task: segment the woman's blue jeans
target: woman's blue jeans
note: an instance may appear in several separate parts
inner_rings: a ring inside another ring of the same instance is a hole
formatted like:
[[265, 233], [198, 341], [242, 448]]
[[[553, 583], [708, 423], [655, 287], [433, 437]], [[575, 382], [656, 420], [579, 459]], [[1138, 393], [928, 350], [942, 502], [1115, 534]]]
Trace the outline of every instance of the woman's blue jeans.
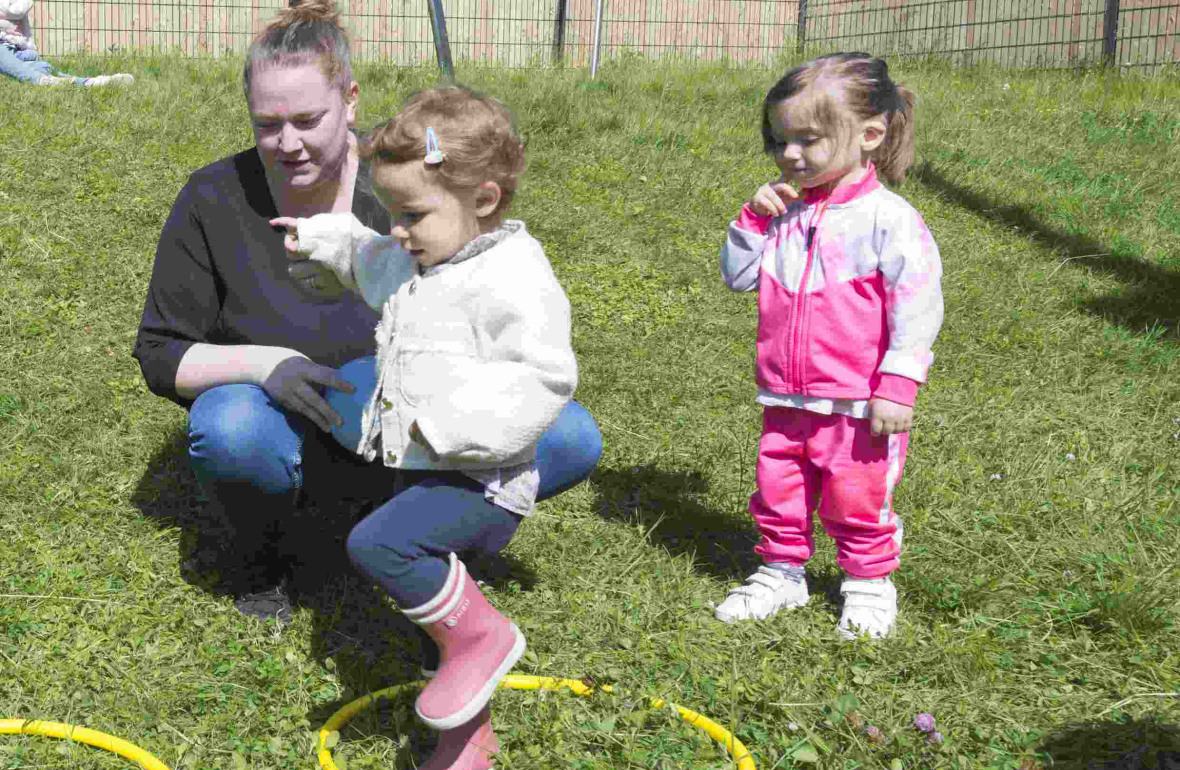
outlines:
[[[370, 498], [380, 502], [393, 494], [396, 473], [377, 462], [366, 464], [358, 457], [330, 460], [345, 454], [335, 447], [332, 452], [308, 452], [307, 442], [328, 440], [304, 417], [286, 412], [257, 385], [233, 384], [208, 389], [191, 406], [189, 416], [189, 455], [194, 472], [206, 493], [219, 504], [237, 534], [236, 547], [242, 558], [272, 559], [276, 556], [268, 551], [306, 478], [329, 473], [335, 479], [359, 480], [367, 494], [359, 495], [355, 489], [340, 488], [341, 496]], [[538, 500], [554, 496], [587, 478], [597, 464], [602, 450], [602, 436], [592, 416], [578, 403], [570, 402], [538, 443], [537, 456], [540, 485]], [[375, 361], [369, 356], [346, 364], [339, 372], [358, 387], [353, 395], [332, 390], [329, 400], [346, 422], [344, 433], [353, 432], [359, 441], [360, 414], [375, 384]], [[318, 460], [328, 467], [305, 464], [305, 458]]]

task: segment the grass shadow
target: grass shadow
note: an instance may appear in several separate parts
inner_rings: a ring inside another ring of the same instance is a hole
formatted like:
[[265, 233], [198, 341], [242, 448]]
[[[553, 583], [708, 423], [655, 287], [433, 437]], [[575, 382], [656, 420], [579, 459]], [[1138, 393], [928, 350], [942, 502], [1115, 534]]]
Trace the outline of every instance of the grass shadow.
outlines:
[[812, 561], [807, 567], [808, 575], [808, 587], [812, 596], [823, 596], [826, 603], [832, 607], [839, 608], [843, 606], [843, 598], [840, 591], [845, 575], [838, 567], [816, 567]]
[[1180, 343], [1180, 274], [1118, 250], [1084, 235], [1066, 232], [1043, 222], [1024, 206], [1005, 204], [953, 181], [929, 163], [921, 162], [911, 170], [910, 177], [955, 204], [1002, 225], [1017, 229], [1030, 240], [1047, 251], [1065, 258], [1063, 264], [1073, 267], [1083, 267], [1123, 283], [1123, 290], [1085, 300], [1080, 305], [1087, 311], [1138, 334], [1162, 328], [1160, 337], [1174, 344]]
[[218, 570], [222, 556], [220, 546], [230, 535], [225, 523], [209, 507], [191, 471], [187, 454], [187, 437], [182, 429], [171, 432], [153, 454], [130, 500], [144, 517], [163, 528], [177, 528], [180, 532], [178, 551], [181, 577], [189, 584], [214, 593], [223, 593], [215, 578], [209, 576]]
[[[312, 611], [312, 656], [336, 671], [346, 692], [358, 694], [416, 677], [420, 656], [415, 633], [389, 600], [352, 569], [343, 545], [351, 526], [373, 505], [364, 495], [378, 493], [371, 480], [360, 478], [341, 465], [332, 473], [308, 474], [309, 483], [299, 501], [282, 521], [283, 536], [278, 547], [291, 573], [290, 593], [294, 606]], [[230, 589], [219, 576], [234, 567], [227, 544], [234, 531], [205, 498], [191, 470], [185, 432], [178, 428], [159, 446], [149, 462], [132, 497], [133, 504], [160, 527], [180, 529], [178, 558], [182, 580], [213, 595], [229, 597]], [[318, 466], [327, 459], [308, 441], [304, 463]], [[331, 499], [329, 488], [350, 489], [349, 496]]]
[[1180, 770], [1180, 726], [1164, 724], [1151, 719], [1122, 722], [1111, 722], [1071, 725], [1049, 735], [1037, 749], [1044, 755], [1045, 767], [1063, 770]]
[[[295, 607], [312, 611], [312, 655], [324, 663], [330, 659], [347, 693], [362, 693], [417, 678], [421, 657], [418, 634], [386, 595], [353, 569], [344, 546], [349, 530], [394, 488], [392, 475], [343, 457], [322, 442], [309, 441], [303, 447], [306, 485], [296, 504], [280, 522], [281, 534], [277, 547], [290, 573], [289, 592]], [[156, 449], [132, 496], [132, 503], [159, 527], [180, 530], [178, 556], [181, 578], [194, 587], [217, 596], [229, 596], [230, 590], [220, 577], [234, 567], [228, 546], [234, 530], [205, 498], [190, 467], [186, 432], [178, 428]], [[538, 580], [532, 569], [510, 556], [465, 557], [472, 576], [494, 587], [530, 590]]]
[[[139, 480], [131, 499], [133, 505], [147, 518], [163, 527], [180, 529], [179, 558], [181, 576], [189, 584], [219, 596], [228, 591], [218, 575], [231, 567], [228, 544], [233, 537], [233, 528], [207, 499], [192, 472], [188, 456], [187, 434], [177, 427], [156, 450]], [[290, 566], [297, 585], [316, 585], [353, 572], [342, 546], [353, 524], [371, 502], [363, 494], [373, 491], [356, 485], [357, 479], [343, 479], [343, 488], [359, 491], [330, 501], [324, 488], [309, 484], [281, 522], [282, 530], [276, 546]], [[324, 459], [308, 456], [304, 461], [318, 466]], [[314, 441], [306, 444], [308, 455], [314, 454]], [[332, 478], [340, 478], [338, 472], [348, 470], [333, 467]]]
[[337, 674], [344, 693], [341, 701], [318, 708], [308, 717], [315, 725], [321, 724], [344, 703], [379, 689], [420, 679], [419, 667], [422, 657], [418, 633], [385, 595], [358, 575], [339, 575], [316, 588], [302, 590], [297, 595], [297, 605], [312, 610], [311, 655]]
[[592, 476], [597, 498], [596, 508], [604, 518], [640, 524], [647, 530], [649, 540], [666, 548], [670, 553], [692, 555], [695, 563], [707, 573], [725, 580], [741, 580], [760, 563], [753, 551], [757, 536], [749, 519], [716, 511], [702, 504], [699, 500], [708, 489], [707, 480], [697, 471], [665, 471], [648, 465], [626, 470], [601, 468]]

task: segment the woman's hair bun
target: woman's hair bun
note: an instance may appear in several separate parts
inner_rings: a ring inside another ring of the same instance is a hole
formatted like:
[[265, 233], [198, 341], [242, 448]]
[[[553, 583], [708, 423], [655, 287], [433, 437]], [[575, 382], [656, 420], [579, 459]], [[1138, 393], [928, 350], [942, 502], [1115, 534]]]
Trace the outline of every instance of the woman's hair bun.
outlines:
[[247, 52], [243, 73], [243, 84], [247, 99], [251, 99], [251, 87], [253, 72], [258, 66], [299, 65], [313, 62], [318, 64], [329, 81], [336, 83], [343, 93], [347, 92], [352, 76], [348, 39], [340, 21], [341, 16], [333, 0], [288, 0], [289, 6], [281, 10], [252, 41]]
[[321, 21], [335, 24], [339, 24], [340, 14], [333, 0], [289, 0], [289, 7], [282, 14], [293, 20], [308, 22]]

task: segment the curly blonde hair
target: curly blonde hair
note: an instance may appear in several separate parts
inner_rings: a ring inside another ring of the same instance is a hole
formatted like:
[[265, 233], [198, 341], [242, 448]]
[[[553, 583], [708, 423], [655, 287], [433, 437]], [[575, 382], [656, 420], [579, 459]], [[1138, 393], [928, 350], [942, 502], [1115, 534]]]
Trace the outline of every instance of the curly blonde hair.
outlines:
[[432, 128], [445, 155], [445, 162], [425, 167], [438, 174], [443, 184], [453, 189], [472, 189], [487, 181], [494, 181], [502, 191], [497, 213], [502, 213], [510, 204], [525, 166], [524, 144], [516, 129], [511, 113], [500, 101], [462, 86], [442, 86], [418, 92], [411, 97], [396, 116], [374, 130], [362, 145], [361, 154], [375, 165], [385, 163], [393, 164], [424, 159], [426, 154], [426, 128]]

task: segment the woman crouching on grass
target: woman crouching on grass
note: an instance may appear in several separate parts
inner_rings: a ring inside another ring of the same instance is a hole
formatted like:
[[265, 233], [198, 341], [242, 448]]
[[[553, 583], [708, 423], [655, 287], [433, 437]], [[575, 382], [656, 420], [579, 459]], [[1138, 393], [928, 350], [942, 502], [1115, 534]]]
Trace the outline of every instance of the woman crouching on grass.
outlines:
[[498, 748], [487, 705], [498, 683], [525, 651], [525, 640], [518, 628], [489, 604], [456, 553], [495, 553], [507, 545], [523, 517], [532, 511], [537, 491], [536, 442], [563, 409], [576, 385], [576, 362], [570, 343], [570, 306], [540, 246], [521, 222], [504, 218], [524, 165], [524, 147], [503, 104], [460, 87], [443, 87], [416, 94], [396, 117], [375, 131], [368, 145], [377, 196], [392, 214], [391, 237], [373, 235], [348, 214], [327, 214], [307, 219], [277, 218], [272, 224], [288, 227], [292, 259], [324, 267], [303, 272], [310, 280], [347, 286], [383, 313], [378, 332], [377, 388], [365, 412], [357, 451], [400, 471], [392, 496], [352, 530], [347, 547], [355, 564], [388, 592], [409, 619], [423, 627], [442, 651], [440, 666], [415, 703], [419, 718], [442, 733], [437, 752], [423, 767], [432, 770], [485, 770]]
[[[284, 587], [294, 570], [282, 537], [307, 480], [332, 478], [329, 495], [387, 496], [393, 473], [380, 462], [366, 462], [341, 448], [327, 436], [332, 427], [360, 434], [359, 415], [374, 389], [374, 331], [380, 316], [355, 294], [317, 290], [289, 273], [282, 232], [269, 225], [274, 217], [305, 217], [332, 212], [352, 215], [367, 228], [388, 234], [391, 220], [372, 190], [368, 161], [359, 156], [354, 126], [359, 90], [351, 69], [348, 41], [332, 2], [312, 0], [284, 10], [251, 42], [244, 70], [244, 89], [256, 146], [195, 171], [180, 192], [162, 231], [134, 352], [150, 390], [188, 410], [188, 455], [201, 487], [235, 531], [222, 575], [243, 614], [285, 620], [292, 612]], [[551, 496], [586, 478], [598, 461], [602, 439], [590, 414], [571, 401], [537, 444], [538, 500]], [[345, 397], [334, 402], [352, 417], [349, 423], [323, 397], [324, 390]], [[428, 643], [426, 667], [434, 667], [437, 655]]]

